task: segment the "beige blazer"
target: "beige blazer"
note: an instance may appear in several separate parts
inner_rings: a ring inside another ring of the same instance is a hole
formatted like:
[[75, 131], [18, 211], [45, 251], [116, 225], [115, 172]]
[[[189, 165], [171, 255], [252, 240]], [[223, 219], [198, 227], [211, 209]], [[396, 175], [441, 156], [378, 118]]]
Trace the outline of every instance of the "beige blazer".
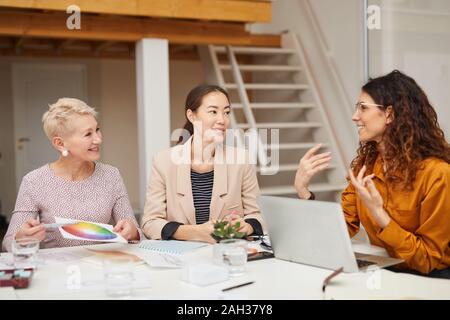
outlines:
[[[142, 229], [145, 235], [152, 239], [161, 239], [161, 231], [167, 222], [174, 221], [189, 225], [196, 224], [195, 211], [190, 177], [191, 167], [190, 161], [192, 136], [186, 143], [160, 152], [153, 157], [152, 170], [147, 190], [146, 199], [142, 221]], [[237, 157], [223, 157], [224, 153], [228, 155], [237, 153], [240, 149], [224, 146], [217, 148], [214, 163], [214, 179], [210, 209], [210, 219], [214, 220], [222, 217], [234, 210], [245, 218], [255, 218], [263, 225], [259, 207], [256, 200], [259, 194], [259, 188], [256, 175], [255, 165], [249, 164], [248, 160], [242, 159], [241, 163], [237, 163], [231, 159]]]

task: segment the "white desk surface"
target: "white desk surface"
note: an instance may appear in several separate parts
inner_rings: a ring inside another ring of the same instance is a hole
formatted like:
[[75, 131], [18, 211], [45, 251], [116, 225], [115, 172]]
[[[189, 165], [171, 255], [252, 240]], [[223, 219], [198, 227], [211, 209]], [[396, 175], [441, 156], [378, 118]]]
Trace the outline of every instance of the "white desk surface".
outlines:
[[[315, 267], [273, 259], [266, 259], [247, 263], [245, 275], [217, 284], [201, 287], [181, 281], [181, 269], [160, 269], [141, 264], [135, 268], [136, 287], [132, 299], [168, 299], [172, 300], [183, 299], [267, 299], [271, 300], [282, 299], [323, 299], [322, 282], [332, 271]], [[341, 273], [327, 286], [325, 299], [450, 299], [450, 280], [434, 279], [406, 274], [393, 273], [384, 269], [370, 272], [350, 274]], [[58, 262], [48, 262], [36, 270], [29, 288], [13, 290], [0, 288], [0, 299], [108, 299], [104, 292], [102, 266], [82, 258], [77, 260]], [[187, 260], [211, 264], [212, 256], [212, 247], [208, 246], [187, 254]], [[83, 247], [70, 247], [40, 250], [40, 253], [56, 253], [61, 252], [85, 255], [91, 254]], [[356, 243], [354, 246], [357, 252], [382, 254], [383, 249]], [[256, 281], [251, 285], [230, 291], [225, 295], [221, 294], [221, 289], [248, 281]], [[113, 244], [115, 248], [135, 250], [137, 245]], [[81, 286], [74, 282], [75, 275], [80, 275]], [[10, 253], [2, 253], [1, 257], [8, 257]], [[112, 244], [101, 244], [96, 246], [110, 246]]]

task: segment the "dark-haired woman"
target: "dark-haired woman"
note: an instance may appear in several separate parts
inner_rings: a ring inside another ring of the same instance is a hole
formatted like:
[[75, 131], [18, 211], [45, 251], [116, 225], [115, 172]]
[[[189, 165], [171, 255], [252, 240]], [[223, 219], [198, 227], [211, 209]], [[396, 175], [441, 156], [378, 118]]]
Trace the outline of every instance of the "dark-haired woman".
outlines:
[[[437, 115], [424, 92], [413, 79], [396, 70], [386, 75], [373, 79], [363, 86], [352, 120], [358, 127], [360, 146], [349, 170], [349, 184], [342, 194], [342, 204], [351, 237], [357, 233], [362, 223], [368, 234], [371, 243], [385, 248], [392, 257], [404, 259], [404, 263], [396, 269], [403, 271], [435, 277], [450, 278], [450, 147], [437, 121]], [[301, 159], [295, 183], [300, 198], [306, 199], [312, 196], [308, 189], [309, 178], [329, 163], [329, 155], [324, 154], [314, 155], [317, 148]]]
[[255, 168], [249, 161], [246, 151], [224, 145], [225, 133], [230, 124], [229, 116], [231, 108], [227, 92], [218, 86], [210, 85], [201, 85], [191, 90], [186, 99], [185, 110], [187, 121], [184, 129], [190, 137], [184, 143], [158, 153], [153, 158], [151, 178], [148, 187], [142, 223], [142, 229], [146, 236], [155, 239], [170, 239], [215, 242], [211, 235], [214, 230], [213, 225], [215, 220], [226, 218], [233, 224], [240, 223], [240, 231], [248, 234], [262, 234], [261, 215], [256, 201], [259, 191]]

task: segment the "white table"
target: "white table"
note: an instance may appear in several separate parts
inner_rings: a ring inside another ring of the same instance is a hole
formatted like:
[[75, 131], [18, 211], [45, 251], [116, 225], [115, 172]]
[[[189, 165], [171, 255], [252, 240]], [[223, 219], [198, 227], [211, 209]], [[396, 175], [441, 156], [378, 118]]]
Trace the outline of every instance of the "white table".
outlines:
[[[328, 270], [275, 259], [248, 262], [245, 275], [217, 284], [201, 287], [181, 281], [181, 269], [159, 269], [144, 265], [136, 266], [135, 273], [138, 286], [134, 291], [134, 299], [241, 299], [323, 299], [322, 282], [332, 272]], [[373, 272], [338, 275], [327, 288], [325, 299], [450, 299], [450, 280], [434, 279], [406, 274], [399, 274], [384, 270], [378, 270]], [[20, 299], [108, 299], [104, 292], [102, 267], [83, 258], [71, 261], [47, 263], [39, 268], [35, 273], [30, 288], [14, 290], [15, 298]], [[210, 263], [212, 259], [212, 247], [208, 246], [186, 255], [189, 261]], [[72, 247], [41, 250], [44, 254], [63, 252], [84, 255], [91, 254], [83, 247]], [[230, 291], [224, 296], [220, 289], [247, 281], [255, 281], [254, 284]], [[360, 244], [356, 244], [357, 251], [368, 253], [382, 253], [383, 249]], [[11, 297], [12, 290], [0, 290], [0, 299]], [[137, 245], [118, 245], [123, 249], [135, 250]], [[102, 244], [93, 247], [111, 246]], [[7, 253], [2, 253], [2, 257], [10, 255]]]

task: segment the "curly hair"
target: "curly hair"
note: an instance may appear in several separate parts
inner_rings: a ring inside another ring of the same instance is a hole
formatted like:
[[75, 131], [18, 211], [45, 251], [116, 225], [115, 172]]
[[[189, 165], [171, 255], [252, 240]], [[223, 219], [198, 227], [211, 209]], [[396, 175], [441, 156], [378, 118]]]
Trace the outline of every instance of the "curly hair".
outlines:
[[[388, 124], [382, 136], [383, 150], [383, 156], [385, 167], [385, 177], [388, 184], [400, 187], [407, 190], [411, 190], [422, 161], [431, 157], [438, 158], [450, 163], [450, 147], [445, 138], [443, 131], [438, 124], [436, 112], [430, 103], [425, 93], [420, 87], [415, 80], [399, 71], [395, 70], [387, 75], [371, 79], [362, 87], [362, 91], [370, 95], [376, 104], [382, 105], [381, 110], [385, 110], [391, 105], [392, 121]], [[357, 154], [350, 165], [355, 175], [365, 164], [369, 172], [373, 172], [373, 167], [379, 152], [375, 141], [360, 142]]]

